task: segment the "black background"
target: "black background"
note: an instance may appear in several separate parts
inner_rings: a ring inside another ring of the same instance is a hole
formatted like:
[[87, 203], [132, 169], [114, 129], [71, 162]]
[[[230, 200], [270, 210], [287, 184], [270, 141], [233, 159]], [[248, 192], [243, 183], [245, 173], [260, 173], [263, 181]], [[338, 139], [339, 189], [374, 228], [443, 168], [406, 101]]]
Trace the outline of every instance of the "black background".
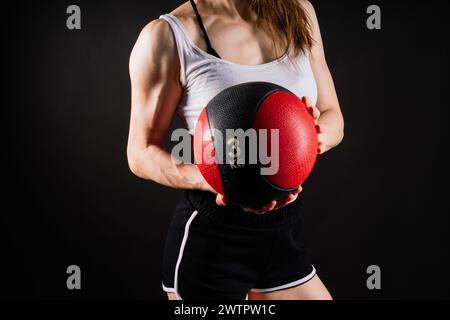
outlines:
[[[12, 298], [89, 298], [164, 299], [159, 273], [164, 239], [173, 209], [182, 193], [134, 177], [129, 171], [126, 159], [126, 147], [130, 106], [130, 87], [128, 75], [128, 57], [140, 30], [146, 23], [175, 8], [181, 1], [123, 1], [79, 1], [75, 2], [21, 1], [3, 12], [2, 29], [4, 45], [2, 127], [3, 145], [2, 238], [2, 296]], [[321, 157], [304, 188], [306, 211], [306, 235], [310, 256], [322, 279], [336, 299], [371, 299], [450, 298], [448, 190], [447, 186], [448, 92], [448, 43], [445, 28], [448, 19], [443, 2], [377, 1], [382, 10], [382, 30], [371, 31], [366, 28], [366, 9], [373, 1], [318, 1], [313, 1], [321, 26], [329, 66], [333, 74], [346, 123], [345, 140], [338, 148]], [[66, 287], [66, 267], [72, 264], [80, 265], [82, 272], [82, 291], [69, 291]], [[82, 13], [82, 30], [72, 32], [66, 28], [66, 8], [72, 4], [80, 5]], [[380, 265], [382, 273], [382, 290], [369, 291], [366, 286], [366, 267], [373, 264]]]

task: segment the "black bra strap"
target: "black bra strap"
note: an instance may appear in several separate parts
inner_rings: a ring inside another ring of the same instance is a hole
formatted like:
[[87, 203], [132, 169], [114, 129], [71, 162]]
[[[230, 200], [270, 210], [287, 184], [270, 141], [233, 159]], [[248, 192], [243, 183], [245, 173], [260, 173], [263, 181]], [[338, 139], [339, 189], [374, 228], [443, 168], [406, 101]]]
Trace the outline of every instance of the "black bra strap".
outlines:
[[212, 46], [207, 34], [206, 31], [205, 27], [204, 27], [202, 19], [199, 13], [196, 5], [194, 1], [195, 0], [190, 0], [190, 2], [192, 6], [198, 21], [199, 25], [204, 37], [207, 47], [207, 51], [208, 53], [217, 57], [220, 58], [220, 57], [217, 52], [216, 52]]

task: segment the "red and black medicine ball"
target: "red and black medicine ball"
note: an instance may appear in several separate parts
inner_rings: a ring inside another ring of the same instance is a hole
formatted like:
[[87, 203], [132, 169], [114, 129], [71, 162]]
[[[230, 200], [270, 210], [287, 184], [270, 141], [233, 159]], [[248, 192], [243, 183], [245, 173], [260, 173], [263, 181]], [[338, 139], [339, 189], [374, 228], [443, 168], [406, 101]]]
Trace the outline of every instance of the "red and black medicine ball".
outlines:
[[[194, 157], [201, 173], [214, 190], [226, 196], [230, 202], [242, 205], [257, 207], [286, 196], [304, 182], [310, 174], [316, 160], [318, 143], [314, 121], [305, 104], [298, 96], [286, 89], [273, 83], [261, 82], [249, 82], [227, 88], [214, 97], [203, 110], [200, 115], [195, 129], [194, 140]], [[261, 169], [272, 166], [278, 170], [263, 175]], [[253, 152], [257, 149], [256, 162]], [[239, 136], [239, 132], [247, 133]]]

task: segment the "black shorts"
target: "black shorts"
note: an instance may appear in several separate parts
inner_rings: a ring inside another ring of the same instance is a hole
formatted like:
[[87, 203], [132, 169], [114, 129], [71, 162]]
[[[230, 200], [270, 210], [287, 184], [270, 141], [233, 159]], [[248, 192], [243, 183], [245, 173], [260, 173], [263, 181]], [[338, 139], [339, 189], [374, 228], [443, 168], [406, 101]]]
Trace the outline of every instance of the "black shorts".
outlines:
[[198, 191], [187, 191], [175, 211], [166, 240], [162, 269], [163, 291], [176, 293], [178, 299], [216, 299], [239, 300], [246, 299], [248, 291], [261, 292], [271, 292], [290, 288], [303, 284], [315, 276], [315, 270], [308, 260], [302, 239], [302, 201], [301, 196], [293, 203], [281, 209], [262, 215], [247, 213], [235, 206], [217, 207], [214, 194]]

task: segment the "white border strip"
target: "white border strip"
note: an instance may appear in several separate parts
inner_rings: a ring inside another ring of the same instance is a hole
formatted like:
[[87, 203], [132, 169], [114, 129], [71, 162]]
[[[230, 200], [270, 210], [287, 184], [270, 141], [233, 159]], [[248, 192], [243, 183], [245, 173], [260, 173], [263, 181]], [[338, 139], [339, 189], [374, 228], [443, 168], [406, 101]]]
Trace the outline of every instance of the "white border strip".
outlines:
[[163, 282], [162, 284], [162, 289], [167, 293], [176, 293], [174, 288], [170, 288], [165, 286]]
[[182, 241], [178, 258], [176, 265], [175, 271], [174, 282], [174, 290], [176, 295], [176, 299], [178, 300], [182, 300], [182, 299], [178, 292], [178, 276], [179, 268], [183, 255], [185, 247], [188, 237], [189, 233], [189, 229], [192, 222], [197, 215], [199, 211], [194, 211], [189, 219], [186, 224], [185, 229], [184, 236]]
[[313, 265], [312, 267], [313, 269], [311, 273], [306, 276], [305, 277], [298, 280], [287, 284], [276, 287], [264, 289], [252, 289], [249, 291], [260, 293], [266, 293], [290, 288], [298, 286], [308, 281], [313, 278], [316, 274], [316, 271]]

